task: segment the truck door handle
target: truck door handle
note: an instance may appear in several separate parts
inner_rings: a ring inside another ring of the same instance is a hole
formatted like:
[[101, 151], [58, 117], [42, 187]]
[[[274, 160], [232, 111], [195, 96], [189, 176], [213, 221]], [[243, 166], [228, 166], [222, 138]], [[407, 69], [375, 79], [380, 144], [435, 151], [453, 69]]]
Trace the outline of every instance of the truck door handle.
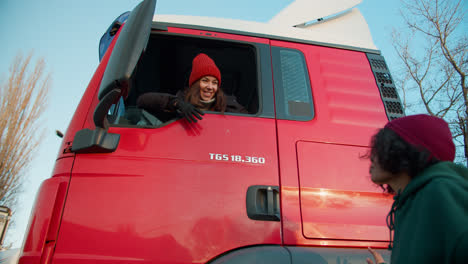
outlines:
[[280, 221], [279, 194], [279, 186], [254, 185], [249, 187], [247, 191], [246, 200], [246, 204], [247, 214], [249, 218], [254, 220], [271, 221]]

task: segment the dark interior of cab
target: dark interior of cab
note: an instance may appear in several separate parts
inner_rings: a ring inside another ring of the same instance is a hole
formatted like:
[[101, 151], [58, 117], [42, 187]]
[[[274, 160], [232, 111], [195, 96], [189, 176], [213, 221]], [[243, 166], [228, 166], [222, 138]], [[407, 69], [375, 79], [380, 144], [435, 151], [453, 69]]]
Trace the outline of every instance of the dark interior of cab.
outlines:
[[259, 108], [257, 55], [254, 47], [242, 43], [217, 40], [210, 38], [185, 37], [162, 34], [152, 34], [149, 40], [147, 48], [139, 62], [133, 77], [131, 92], [125, 100], [125, 109], [135, 108], [137, 99], [142, 93], [155, 92], [167, 93], [175, 95], [178, 91], [187, 88], [193, 58], [200, 53], [205, 53], [214, 60], [221, 73], [221, 87], [225, 94], [235, 96], [236, 100], [246, 108], [250, 114], [256, 114]]

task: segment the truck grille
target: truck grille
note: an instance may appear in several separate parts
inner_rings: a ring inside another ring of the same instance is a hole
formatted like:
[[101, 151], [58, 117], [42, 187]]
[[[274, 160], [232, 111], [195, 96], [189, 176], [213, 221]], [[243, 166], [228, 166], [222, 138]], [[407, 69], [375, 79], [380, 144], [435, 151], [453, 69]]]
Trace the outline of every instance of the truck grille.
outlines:
[[393, 80], [383, 57], [379, 55], [373, 54], [367, 54], [367, 57], [371, 66], [378, 87], [385, 107], [388, 119], [391, 120], [404, 116], [405, 116], [404, 110]]

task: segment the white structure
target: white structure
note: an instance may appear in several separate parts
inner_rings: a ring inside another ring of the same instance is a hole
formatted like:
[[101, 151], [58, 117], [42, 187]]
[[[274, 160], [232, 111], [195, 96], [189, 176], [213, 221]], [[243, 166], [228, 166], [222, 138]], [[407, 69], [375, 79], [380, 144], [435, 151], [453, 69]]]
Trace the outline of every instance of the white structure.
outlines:
[[361, 13], [356, 7], [363, 0], [331, 0], [327, 1], [315, 0], [297, 0], [281, 11], [267, 23], [263, 23], [239, 20], [205, 17], [166, 15], [155, 15], [152, 21], [176, 24], [181, 24], [199, 26], [214, 30], [219, 29], [223, 31], [229, 30], [236, 31], [240, 31], [254, 35], [264, 35], [273, 38], [275, 37], [286, 38], [323, 43], [329, 45], [340, 45], [375, 50], [377, 49], [373, 42], [368, 25]]

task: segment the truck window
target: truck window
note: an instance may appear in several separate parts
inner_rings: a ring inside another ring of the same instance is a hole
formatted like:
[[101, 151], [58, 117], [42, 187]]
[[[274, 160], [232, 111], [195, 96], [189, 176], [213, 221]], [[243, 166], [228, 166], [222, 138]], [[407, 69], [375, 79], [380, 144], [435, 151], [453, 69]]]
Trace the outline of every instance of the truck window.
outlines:
[[277, 118], [282, 119], [303, 121], [307, 121], [312, 119], [314, 115], [312, 96], [308, 73], [306, 63], [302, 52], [286, 48], [272, 47], [272, 56], [274, 76], [274, 83], [276, 92], [277, 112]]
[[[153, 34], [150, 38], [147, 48], [138, 65], [133, 78], [131, 92], [125, 100], [121, 100], [109, 113], [109, 119], [115, 126], [141, 126], [160, 127], [178, 118], [169, 119], [165, 116], [159, 116], [153, 115], [137, 107], [137, 100], [140, 95], [150, 92], [164, 93], [174, 95], [187, 87], [191, 70], [193, 58], [200, 53], [205, 53], [214, 60], [221, 73], [221, 88], [226, 96], [233, 98], [249, 112], [246, 114], [225, 112], [226, 115], [258, 115], [260, 107], [259, 100], [259, 82], [257, 56], [257, 47], [243, 43], [202, 38], [176, 36], [164, 34]], [[217, 114], [217, 112], [208, 112], [212, 114]]]

